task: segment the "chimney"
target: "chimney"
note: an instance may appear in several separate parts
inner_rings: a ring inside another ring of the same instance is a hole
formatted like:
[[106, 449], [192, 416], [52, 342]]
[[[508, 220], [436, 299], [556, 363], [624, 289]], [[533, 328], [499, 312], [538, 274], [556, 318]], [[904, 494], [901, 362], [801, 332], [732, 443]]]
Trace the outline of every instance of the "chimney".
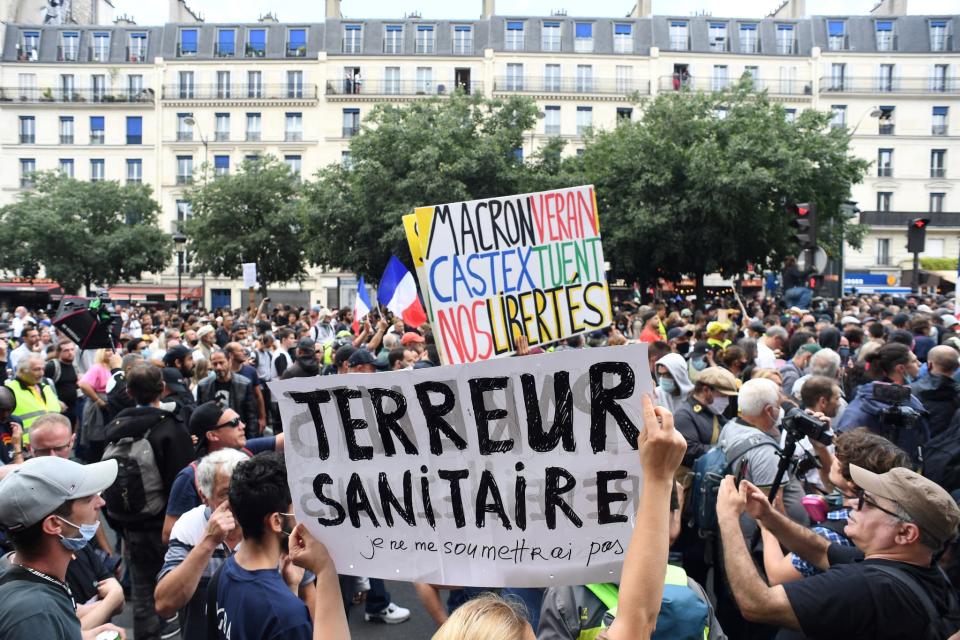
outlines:
[[767, 17], [783, 19], [799, 19], [806, 16], [806, 0], [784, 0], [778, 9]]
[[488, 19], [492, 18], [495, 14], [495, 0], [482, 0], [482, 10], [481, 19]]
[[182, 23], [193, 24], [203, 22], [202, 17], [188, 6], [185, 0], [169, 0], [169, 18], [168, 22], [173, 23]]
[[136, 26], [136, 23], [133, 18], [125, 14], [115, 19], [113, 23], [118, 26]]
[[652, 14], [652, 0], [638, 0], [628, 16], [632, 18], [641, 18], [650, 17]]
[[873, 8], [870, 13], [873, 16], [903, 16], [907, 14], [907, 0], [880, 0]]
[[269, 12], [263, 15], [258, 18], [258, 22], [263, 23], [278, 23], [279, 21], [277, 17], [273, 13]]
[[326, 19], [342, 19], [341, 6], [341, 0], [326, 0], [326, 4], [325, 15]]

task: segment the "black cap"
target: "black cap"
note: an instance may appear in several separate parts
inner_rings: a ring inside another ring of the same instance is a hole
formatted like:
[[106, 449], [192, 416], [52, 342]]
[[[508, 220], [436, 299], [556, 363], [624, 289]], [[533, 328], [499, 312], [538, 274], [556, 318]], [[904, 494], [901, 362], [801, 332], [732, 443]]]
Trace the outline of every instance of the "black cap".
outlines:
[[348, 363], [349, 368], [363, 365], [376, 365], [376, 358], [367, 348], [358, 348], [349, 356]]
[[711, 351], [709, 343], [705, 341], [699, 341], [694, 344], [693, 348], [689, 352], [689, 356], [699, 355], [703, 355]]
[[315, 352], [316, 348], [316, 343], [312, 338], [306, 337], [302, 337], [299, 341], [297, 345], [297, 350], [304, 351]]
[[163, 357], [164, 364], [168, 367], [173, 367], [175, 360], [180, 360], [182, 363], [188, 355], [189, 356], [192, 352], [188, 347], [181, 345], [177, 345], [170, 348]]
[[762, 334], [766, 333], [766, 326], [762, 322], [758, 321], [754, 321], [749, 324], [748, 329], [755, 332]]
[[192, 413], [189, 422], [189, 426], [191, 434], [197, 436], [200, 442], [204, 442], [206, 432], [215, 429], [224, 412], [217, 402], [211, 401], [199, 405]]
[[164, 382], [168, 388], [176, 387], [179, 388], [183, 388], [183, 380], [182, 375], [179, 370], [173, 367], [164, 367], [162, 370], [162, 377]]
[[667, 334], [667, 340], [673, 340], [679, 338], [683, 336], [692, 336], [693, 332], [689, 330], [682, 327], [676, 327], [669, 330]]
[[342, 364], [347, 362], [356, 350], [352, 345], [344, 345], [337, 349], [334, 356], [334, 364], [338, 369]]

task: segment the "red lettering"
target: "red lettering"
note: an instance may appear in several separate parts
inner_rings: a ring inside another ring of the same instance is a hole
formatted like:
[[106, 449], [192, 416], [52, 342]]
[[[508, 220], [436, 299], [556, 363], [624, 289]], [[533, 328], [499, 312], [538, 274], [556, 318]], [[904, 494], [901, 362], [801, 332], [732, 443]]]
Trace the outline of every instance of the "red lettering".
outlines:
[[[464, 362], [475, 362], [477, 355], [477, 350], [476, 334], [473, 314], [470, 308], [462, 305], [456, 309], [457, 323], [457, 330], [463, 346], [464, 356]], [[469, 331], [469, 335], [465, 335], [464, 326], [464, 317]]]
[[[544, 214], [549, 202], [550, 194], [540, 194], [539, 198], [540, 202], [538, 208], [536, 204], [536, 200], [532, 197], [529, 198], [529, 205], [534, 217], [534, 221], [537, 228], [539, 242], [542, 243], [544, 239]], [[546, 205], [544, 201], [546, 197], [547, 203]]]
[[486, 302], [478, 300], [473, 303], [473, 327], [475, 335], [486, 337], [487, 343], [487, 347], [485, 351], [480, 353], [478, 349], [477, 360], [485, 360], [489, 358], [493, 351], [493, 338], [490, 332], [481, 329], [480, 319], [486, 311]]
[[567, 228], [568, 238], [578, 238], [582, 237], [582, 226], [579, 225], [579, 219], [580, 211], [576, 197], [577, 193], [570, 191], [567, 195], [568, 204], [567, 211]]
[[464, 347], [462, 338], [459, 334], [459, 329], [456, 325], [456, 320], [454, 316], [454, 310], [438, 310], [437, 314], [440, 331], [443, 340], [444, 348], [452, 362], [454, 353], [449, 340], [453, 340], [453, 346], [456, 350], [456, 362], [464, 362]]

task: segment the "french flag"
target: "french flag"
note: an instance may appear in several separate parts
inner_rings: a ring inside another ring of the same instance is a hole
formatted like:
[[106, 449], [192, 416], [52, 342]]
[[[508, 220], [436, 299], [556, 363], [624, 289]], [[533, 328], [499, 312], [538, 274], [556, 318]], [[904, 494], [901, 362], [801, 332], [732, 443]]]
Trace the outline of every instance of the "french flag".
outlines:
[[371, 309], [371, 305], [365, 284], [364, 278], [362, 275], [359, 280], [357, 293], [354, 310], [352, 327], [354, 334], [359, 334], [359, 329], [365, 318], [369, 313]]
[[419, 327], [427, 321], [427, 317], [423, 307], [418, 297], [416, 283], [413, 276], [398, 258], [392, 256], [381, 279], [378, 291], [378, 300], [395, 315], [402, 317], [406, 325], [413, 327]]

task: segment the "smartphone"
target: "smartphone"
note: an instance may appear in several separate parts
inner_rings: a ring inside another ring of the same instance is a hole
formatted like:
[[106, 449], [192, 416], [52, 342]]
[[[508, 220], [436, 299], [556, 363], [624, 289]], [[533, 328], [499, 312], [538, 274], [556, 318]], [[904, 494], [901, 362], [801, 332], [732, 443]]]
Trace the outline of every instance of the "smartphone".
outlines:
[[739, 463], [737, 472], [735, 476], [735, 487], [739, 490], [740, 485], [746, 474], [748, 467], [748, 461], [745, 457]]
[[823, 495], [808, 494], [802, 498], [802, 505], [813, 522], [823, 522], [827, 519], [828, 505], [827, 501]]

